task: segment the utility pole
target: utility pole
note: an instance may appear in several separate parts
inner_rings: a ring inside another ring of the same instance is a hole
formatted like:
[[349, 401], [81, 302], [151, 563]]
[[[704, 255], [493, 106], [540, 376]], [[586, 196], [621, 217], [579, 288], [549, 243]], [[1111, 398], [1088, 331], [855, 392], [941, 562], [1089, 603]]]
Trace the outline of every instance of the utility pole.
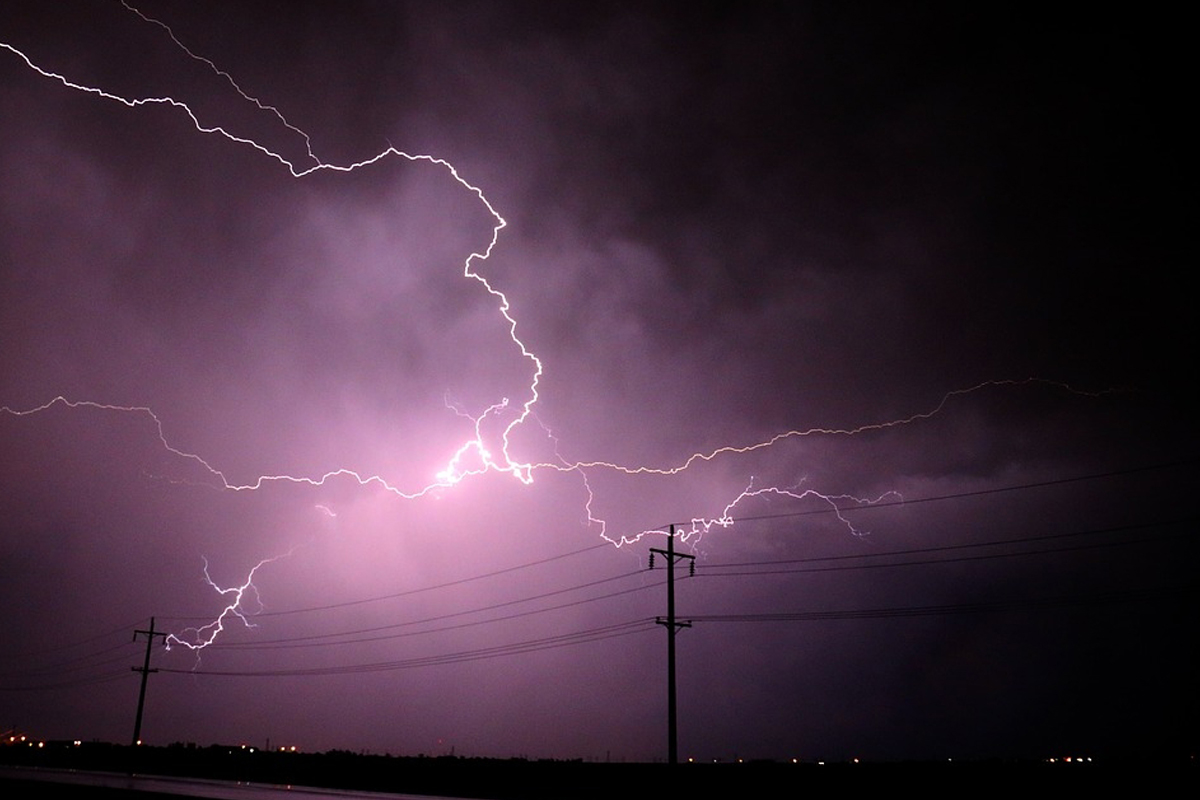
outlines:
[[138, 634], [146, 635], [147, 644], [143, 668], [131, 667], [133, 671], [141, 673], [141, 683], [132, 745], [135, 747], [139, 745], [148, 673], [159, 671], [155, 669], [150, 669], [150, 660], [153, 643], [155, 636], [165, 638], [165, 632], [155, 632], [155, 618], [152, 616], [149, 630], [135, 630], [133, 641], [137, 641]]
[[684, 554], [676, 554], [674, 550], [675, 525], [671, 523], [666, 551], [651, 547], [650, 568], [653, 569], [653, 554], [658, 553], [666, 556], [668, 573], [667, 585], [668, 611], [666, 618], [656, 617], [656, 623], [666, 627], [668, 634], [668, 764], [678, 764], [677, 731], [676, 679], [676, 661], [675, 638], [679, 629], [691, 626], [691, 622], [677, 622], [675, 616], [674, 581], [674, 568], [677, 561], [687, 558], [690, 562], [690, 574], [695, 575], [695, 556]]

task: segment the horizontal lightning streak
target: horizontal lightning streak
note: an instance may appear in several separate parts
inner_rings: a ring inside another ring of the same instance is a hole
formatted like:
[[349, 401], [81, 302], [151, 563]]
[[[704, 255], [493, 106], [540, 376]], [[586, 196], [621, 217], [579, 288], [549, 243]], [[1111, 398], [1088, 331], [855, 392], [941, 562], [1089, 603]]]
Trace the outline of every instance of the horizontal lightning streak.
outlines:
[[[462, 277], [476, 281], [492, 297], [505, 324], [508, 336], [532, 371], [524, 399], [511, 408], [507, 397], [475, 416], [454, 408], [471, 422], [473, 435], [454, 449], [445, 465], [426, 486], [405, 491], [378, 475], [364, 475], [348, 467], [329, 470], [320, 475], [262, 474], [246, 482], [231, 481], [223, 471], [201, 456], [176, 447], [168, 440], [162, 419], [149, 407], [117, 405], [60, 396], [33, 408], [18, 410], [5, 405], [0, 410], [17, 418], [45, 412], [56, 406], [140, 415], [150, 419], [164, 450], [203, 469], [223, 491], [255, 491], [275, 482], [318, 487], [341, 477], [411, 500], [456, 485], [464, 479], [494, 471], [510, 475], [525, 485], [533, 482], [534, 473], [543, 470], [580, 475], [586, 498], [584, 506], [589, 524], [598, 525], [601, 537], [619, 547], [649, 534], [666, 534], [662, 529], [610, 538], [604, 521], [593, 514], [594, 495], [587, 471], [602, 470], [627, 475], [676, 475], [700, 463], [770, 448], [789, 440], [817, 435], [851, 436], [913, 424], [939, 415], [954, 398], [992, 387], [1043, 384], [1086, 395], [1063, 383], [1035, 378], [984, 381], [973, 386], [947, 392], [933, 408], [904, 418], [847, 428], [814, 428], [784, 431], [761, 441], [695, 453], [670, 466], [631, 465], [602, 461], [560, 459], [554, 462], [527, 462], [515, 459], [510, 450], [513, 433], [532, 416], [545, 366], [520, 337], [508, 296], [479, 273], [478, 266], [490, 257], [507, 223], [479, 188], [466, 180], [448, 160], [430, 155], [412, 154], [389, 146], [369, 158], [346, 164], [327, 163], [315, 155], [309, 135], [289, 122], [279, 110], [245, 91], [229, 74], [182, 43], [168, 25], [145, 14], [122, 0], [123, 7], [146, 22], [162, 28], [182, 53], [208, 67], [246, 101], [271, 114], [289, 131], [303, 138], [308, 163], [298, 164], [264, 144], [215, 124], [205, 124], [186, 103], [169, 96], [130, 98], [77, 82], [40, 66], [13, 45], [0, 41], [0, 48], [16, 56], [32, 71], [67, 88], [133, 108], [163, 104], [184, 113], [198, 132], [222, 137], [233, 144], [247, 146], [283, 166], [293, 178], [300, 179], [321, 171], [350, 173], [394, 157], [440, 167], [461, 187], [476, 197], [493, 219], [491, 234], [486, 247], [472, 252], [462, 261]], [[749, 486], [733, 499], [716, 519], [692, 519], [680, 534], [682, 540], [698, 537], [713, 528], [734, 525], [733, 509], [741, 502], [760, 497], [816, 498], [828, 504], [848, 530], [859, 533], [842, 513], [842, 504], [869, 505], [894, 495], [888, 492], [875, 499], [862, 499], [843, 494], [825, 494], [812, 489]], [[256, 592], [253, 582], [256, 571], [284, 555], [259, 561], [241, 585], [223, 589], [212, 581], [205, 561], [205, 579], [222, 596], [232, 600], [213, 623], [192, 630], [191, 642], [172, 634], [165, 641], [199, 651], [213, 642], [231, 616], [250, 626], [242, 604], [248, 592]], [[511, 414], [490, 445], [485, 441], [484, 424]], [[316, 506], [326, 514], [335, 513], [326, 507]]]
[[836, 436], [852, 436], [904, 426], [935, 417], [943, 411], [952, 399], [988, 388], [1038, 384], [1061, 389], [1070, 393], [1094, 397], [1102, 396], [1110, 391], [1090, 392], [1075, 388], [1064, 382], [1034, 377], [1020, 379], [1000, 379], [983, 381], [972, 386], [946, 392], [936, 406], [931, 409], [893, 420], [870, 423], [850, 428], [829, 428], [819, 427], [781, 432], [761, 441], [749, 444], [722, 446], [711, 451], [692, 454], [675, 466], [662, 467], [644, 466], [632, 467], [604, 461], [580, 461], [565, 467], [549, 463], [536, 464], [534, 468], [563, 469], [588, 468], [605, 468], [631, 475], [652, 475], [671, 476], [682, 472], [698, 462], [709, 462], [722, 455], [745, 454], [767, 448], [786, 440], [817, 435]]
[[[255, 491], [274, 481], [319, 486], [336, 477], [348, 477], [363, 486], [375, 485], [401, 498], [416, 499], [440, 488], [449, 488], [466, 476], [488, 472], [488, 465], [516, 474], [526, 483], [531, 483], [534, 470], [579, 471], [587, 482], [585, 469], [605, 469], [628, 475], [677, 475], [699, 462], [710, 462], [722, 456], [745, 454], [768, 448], [787, 440], [813, 436], [852, 436], [904, 426], [931, 419], [941, 413], [953, 398], [995, 387], [1040, 384], [1060, 388], [1075, 394], [1100, 397], [1105, 392], [1084, 392], [1061, 382], [1037, 378], [994, 380], [947, 392], [932, 409], [899, 419], [866, 424], [853, 428], [814, 428], [786, 431], [759, 442], [741, 446], [725, 446], [709, 452], [693, 454], [678, 465], [666, 467], [639, 466], [633, 467], [606, 461], [588, 461], [552, 463], [514, 464], [512, 470], [498, 466], [482, 442], [481, 423], [486, 417], [503, 409], [507, 403], [496, 404], [479, 417], [472, 417], [477, 436], [458, 448], [447, 469], [440, 472], [437, 481], [415, 491], [406, 492], [378, 475], [365, 476], [352, 469], [342, 468], [328, 471], [319, 476], [262, 475], [245, 484], [231, 483], [223, 472], [198, 455], [177, 448], [168, 441], [162, 421], [152, 409], [144, 406], [123, 406], [83, 400], [78, 401], [59, 396], [38, 406], [21, 410], [2, 405], [0, 412], [20, 417], [44, 412], [59, 404], [70, 409], [83, 408], [144, 415], [153, 422], [159, 440], [165, 449], [175, 455], [198, 464], [220, 482], [220, 488], [233, 491]], [[889, 492], [873, 500], [865, 500], [846, 495], [827, 495], [809, 488], [802, 492], [774, 487], [758, 489], [747, 488], [727, 506], [722, 517], [709, 521], [713, 524], [732, 523], [727, 513], [742, 499], [769, 494], [785, 495], [794, 498], [817, 497], [830, 503], [839, 499], [850, 500], [856, 504], [877, 503], [894, 493]], [[458, 470], [454, 467], [473, 447], [477, 447], [483, 458], [485, 468], [473, 470]], [[531, 402], [526, 404], [523, 417], [530, 413]], [[589, 512], [593, 495], [588, 489]]]

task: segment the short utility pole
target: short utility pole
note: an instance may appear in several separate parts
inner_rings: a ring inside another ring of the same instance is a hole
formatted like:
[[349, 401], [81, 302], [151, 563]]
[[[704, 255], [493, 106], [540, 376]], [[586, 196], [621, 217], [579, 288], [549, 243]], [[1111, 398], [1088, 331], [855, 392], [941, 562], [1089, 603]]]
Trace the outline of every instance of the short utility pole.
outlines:
[[687, 554], [676, 554], [674, 550], [675, 525], [671, 523], [666, 551], [651, 547], [650, 568], [653, 569], [654, 552], [666, 556], [668, 573], [667, 586], [668, 609], [666, 618], [656, 617], [656, 624], [666, 626], [668, 633], [668, 735], [669, 742], [668, 763], [678, 764], [677, 731], [676, 674], [676, 660], [675, 637], [679, 629], [691, 626], [691, 622], [678, 622], [675, 617], [674, 570], [676, 562], [687, 558], [690, 562], [690, 576], [695, 574], [695, 557]]

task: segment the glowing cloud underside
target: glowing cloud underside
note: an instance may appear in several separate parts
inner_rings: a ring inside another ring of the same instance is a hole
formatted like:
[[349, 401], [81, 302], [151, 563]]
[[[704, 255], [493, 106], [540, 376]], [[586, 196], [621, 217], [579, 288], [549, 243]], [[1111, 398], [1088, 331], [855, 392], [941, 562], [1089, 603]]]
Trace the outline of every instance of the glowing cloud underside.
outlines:
[[[490, 239], [483, 250], [469, 253], [462, 262], [463, 277], [480, 285], [495, 301], [495, 311], [504, 319], [510, 341], [528, 364], [530, 373], [524, 398], [515, 403], [503, 397], [476, 416], [456, 410], [471, 420], [473, 434], [450, 452], [444, 466], [425, 485], [403, 489], [382, 476], [339, 466], [319, 475], [263, 474], [246, 483], [231, 482], [220, 468], [198, 454], [184, 451], [172, 445], [163, 421], [150, 407], [117, 405], [59, 396], [33, 408], [19, 409], [2, 406], [3, 413], [19, 417], [35, 415], [59, 405], [69, 409], [85, 408], [144, 417], [152, 424], [164, 450], [203, 469], [221, 489], [237, 492], [254, 491], [276, 482], [320, 486], [335, 478], [348, 478], [363, 486], [374, 486], [403, 499], [416, 500], [436, 490], [449, 489], [468, 478], [490, 472], [506, 473], [522, 484], [531, 484], [539, 471], [578, 474], [585, 491], [587, 519], [606, 540], [619, 547], [651, 533], [665, 533], [661, 528], [610, 536], [604, 520], [592, 514], [594, 497], [588, 478], [589, 471], [607, 471], [628, 475], [674, 476], [702, 462], [768, 449], [788, 440], [817, 435], [850, 436], [914, 423], [940, 414], [953, 398], [991, 387], [1043, 383], [1076, 392], [1065, 384], [1033, 378], [990, 381], [946, 393], [935, 407], [906, 417], [852, 428], [814, 428], [784, 431], [760, 442], [727, 446], [693, 454], [674, 465], [628, 465], [594, 460], [538, 462], [524, 461], [512, 452], [513, 433], [528, 423], [539, 398], [539, 385], [544, 369], [543, 361], [523, 342], [507, 296], [479, 273], [478, 266], [490, 256], [507, 224], [480, 188], [464, 179], [453, 164], [437, 156], [408, 153], [390, 146], [370, 157], [350, 164], [327, 163], [315, 155], [310, 136], [292, 124], [275, 108], [244, 92], [230, 75], [184, 45], [168, 26], [125, 4], [125, 8], [147, 23], [162, 28], [178, 48], [216, 73], [244, 100], [273, 115], [280, 125], [303, 140], [309, 163], [298, 164], [257, 141], [237, 135], [220, 125], [204, 123], [187, 103], [170, 96], [130, 98], [76, 82], [36, 64], [28, 55], [8, 43], [0, 42], [0, 49], [12, 54], [33, 71], [68, 88], [134, 109], [152, 105], [171, 106], [186, 116], [199, 133], [220, 136], [235, 145], [249, 147], [282, 166], [295, 179], [321, 172], [347, 173], [368, 168], [387, 159], [427, 162], [444, 170], [448, 178], [476, 197], [493, 219]], [[754, 487], [752, 482], [713, 519], [692, 519], [676, 532], [684, 541], [714, 528], [734, 525], [733, 509], [745, 499], [769, 496], [818, 499], [828, 504], [849, 531], [858, 532], [841, 512], [842, 508], [877, 502], [892, 493], [871, 499], [823, 493], [811, 488]], [[205, 580], [227, 601], [224, 609], [212, 623], [167, 637], [166, 644], [200, 650], [212, 643], [233, 618], [248, 626], [246, 601], [258, 598], [253, 582], [257, 570], [282, 556], [260, 560], [241, 585], [223, 589], [211, 580], [205, 561]], [[493, 424], [511, 415], [504, 425]]]

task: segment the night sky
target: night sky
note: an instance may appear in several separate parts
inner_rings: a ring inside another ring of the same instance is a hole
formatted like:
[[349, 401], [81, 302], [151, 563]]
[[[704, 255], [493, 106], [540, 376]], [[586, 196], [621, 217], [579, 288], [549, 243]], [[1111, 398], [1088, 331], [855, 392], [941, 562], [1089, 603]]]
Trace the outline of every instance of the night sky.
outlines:
[[191, 644], [234, 598], [216, 591], [254, 581], [214, 643], [201, 651], [156, 639], [142, 733], [146, 742], [249, 743], [375, 752], [648, 760], [666, 757], [666, 569], [645, 567], [672, 522], [697, 574], [677, 573], [679, 737], [682, 758], [921, 758], [1186, 753], [1195, 743], [1195, 343], [1191, 194], [1190, 83], [1180, 20], [1140, 6], [1120, 16], [906, 4], [189, 3], [143, 1], [136, 12], [115, 2], [5, 2], [0, 19], [0, 727], [42, 738], [129, 741], [148, 624]]

